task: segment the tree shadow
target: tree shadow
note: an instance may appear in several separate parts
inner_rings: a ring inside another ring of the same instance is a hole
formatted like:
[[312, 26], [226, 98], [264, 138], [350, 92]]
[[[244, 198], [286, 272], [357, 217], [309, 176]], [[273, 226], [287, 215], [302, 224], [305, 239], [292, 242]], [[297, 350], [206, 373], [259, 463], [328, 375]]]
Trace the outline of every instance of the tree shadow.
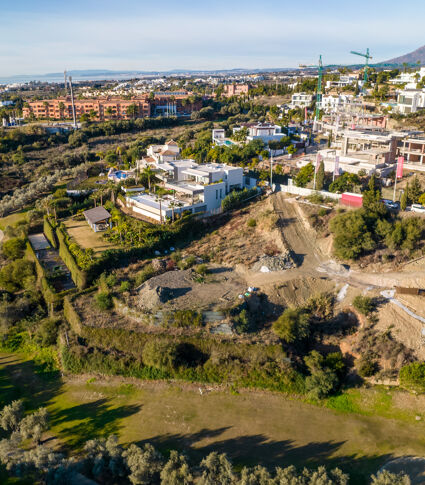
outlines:
[[59, 435], [66, 443], [66, 447], [79, 448], [88, 440], [93, 438], [106, 437], [110, 435], [118, 434], [122, 426], [122, 420], [140, 411], [141, 405], [125, 405], [117, 407], [111, 406], [107, 399], [99, 399], [93, 402], [77, 405], [69, 408], [51, 411], [50, 416], [50, 420], [52, 425], [60, 428]]
[[[356, 455], [338, 455], [338, 450], [344, 445], [345, 441], [331, 441], [327, 440], [313, 442], [303, 445], [297, 445], [295, 441], [289, 440], [271, 440], [263, 434], [249, 435], [220, 440], [215, 439], [231, 428], [229, 426], [212, 430], [204, 429], [192, 434], [167, 434], [138, 442], [139, 447], [149, 442], [164, 453], [168, 453], [172, 448], [186, 453], [195, 465], [204, 457], [213, 451], [226, 454], [236, 468], [239, 469], [244, 466], [254, 466], [258, 464], [265, 466], [273, 471], [276, 466], [283, 467], [294, 465], [301, 470], [303, 467], [314, 468], [324, 464], [328, 469], [338, 467], [350, 475], [350, 484], [359, 485], [369, 483], [369, 477], [392, 458], [391, 454], [372, 455], [360, 457]], [[207, 444], [201, 443], [207, 440]]]
[[34, 410], [46, 404], [56, 395], [60, 392], [63, 384], [58, 371], [47, 372], [37, 365], [32, 361], [21, 361], [17, 355], [10, 354], [0, 356], [0, 408], [14, 400], [23, 399], [25, 406], [28, 410]]

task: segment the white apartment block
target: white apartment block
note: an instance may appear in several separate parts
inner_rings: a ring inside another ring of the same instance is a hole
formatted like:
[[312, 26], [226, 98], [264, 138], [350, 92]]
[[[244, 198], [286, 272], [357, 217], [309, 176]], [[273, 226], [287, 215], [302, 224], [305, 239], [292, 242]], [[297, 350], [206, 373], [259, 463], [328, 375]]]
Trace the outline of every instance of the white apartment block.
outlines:
[[288, 106], [292, 109], [297, 108], [301, 108], [310, 107], [310, 106], [315, 98], [315, 94], [299, 93], [296, 93], [292, 94], [291, 102]]

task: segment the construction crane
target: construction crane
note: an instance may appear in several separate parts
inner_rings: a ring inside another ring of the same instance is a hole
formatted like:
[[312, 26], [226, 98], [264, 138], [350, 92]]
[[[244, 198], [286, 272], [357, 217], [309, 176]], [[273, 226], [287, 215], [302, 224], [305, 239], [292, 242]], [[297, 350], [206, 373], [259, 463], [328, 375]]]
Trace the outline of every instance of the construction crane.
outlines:
[[318, 78], [317, 89], [316, 102], [315, 117], [315, 121], [319, 121], [320, 115], [321, 106], [322, 98], [322, 88], [323, 70], [322, 55], [320, 55], [318, 65], [300, 65], [300, 68], [314, 68], [318, 69]]
[[368, 80], [368, 75], [369, 59], [373, 59], [371, 55], [370, 57], [369, 48], [367, 48], [366, 53], [361, 53], [354, 51], [350, 51], [351, 54], [357, 55], [365, 58], [364, 77], [364, 84], [366, 84]]

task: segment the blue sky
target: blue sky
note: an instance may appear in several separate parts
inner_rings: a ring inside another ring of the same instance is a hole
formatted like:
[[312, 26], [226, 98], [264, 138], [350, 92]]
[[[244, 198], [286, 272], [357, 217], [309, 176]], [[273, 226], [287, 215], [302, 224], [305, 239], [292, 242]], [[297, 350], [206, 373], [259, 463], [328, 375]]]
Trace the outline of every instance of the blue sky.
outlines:
[[345, 0], [279, 0], [214, 0], [210, 1], [130, 0], [0, 0], [0, 21], [2, 37], [0, 43], [0, 76], [20, 74], [38, 74], [76, 69], [144, 70], [289, 67], [304, 63], [314, 63], [321, 53], [325, 63], [348, 63], [358, 61], [349, 51], [370, 48], [375, 60], [380, 61], [406, 53], [425, 44], [422, 21], [425, 17], [425, 2], [421, 0], [360, 0], [349, 2]]

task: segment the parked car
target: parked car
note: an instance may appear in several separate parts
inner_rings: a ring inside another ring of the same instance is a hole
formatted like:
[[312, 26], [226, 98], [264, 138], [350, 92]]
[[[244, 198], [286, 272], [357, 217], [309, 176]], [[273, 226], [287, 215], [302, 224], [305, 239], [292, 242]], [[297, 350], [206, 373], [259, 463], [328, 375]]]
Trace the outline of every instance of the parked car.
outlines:
[[424, 213], [425, 213], [425, 207], [419, 204], [412, 204], [411, 209], [411, 211], [415, 212]]
[[400, 203], [397, 201], [393, 201], [389, 199], [382, 199], [382, 201], [387, 208], [393, 210], [399, 210], [400, 208]]

